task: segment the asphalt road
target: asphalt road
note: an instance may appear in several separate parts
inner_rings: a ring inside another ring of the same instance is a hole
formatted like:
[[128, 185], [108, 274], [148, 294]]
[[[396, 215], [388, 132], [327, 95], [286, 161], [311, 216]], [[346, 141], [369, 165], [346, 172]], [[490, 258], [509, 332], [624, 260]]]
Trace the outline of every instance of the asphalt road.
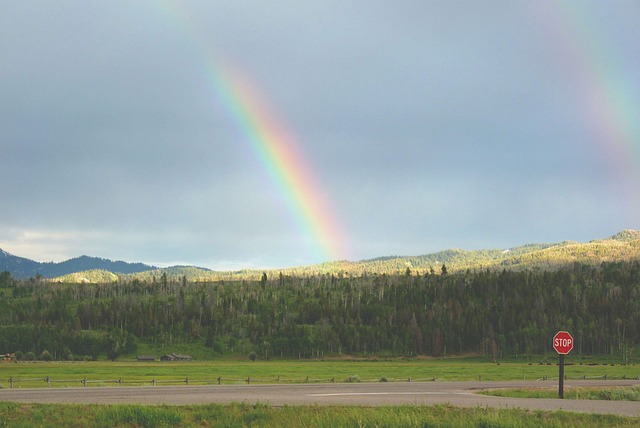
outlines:
[[[429, 405], [445, 403], [462, 407], [477, 407], [516, 408], [538, 410], [560, 410], [590, 413], [615, 414], [640, 417], [640, 402], [614, 401], [505, 398], [479, 395], [474, 392], [482, 389], [536, 387], [557, 388], [557, 381], [514, 381], [510, 382], [414, 382], [331, 384], [304, 384], [193, 386], [112, 387], [16, 389], [0, 389], [0, 400], [29, 403], [151, 404], [179, 405], [238, 402], [271, 404], [276, 406], [287, 405], [355, 405], [370, 406], [393, 405]], [[624, 386], [640, 385], [638, 380], [622, 381], [565, 381], [565, 388], [573, 386]]]

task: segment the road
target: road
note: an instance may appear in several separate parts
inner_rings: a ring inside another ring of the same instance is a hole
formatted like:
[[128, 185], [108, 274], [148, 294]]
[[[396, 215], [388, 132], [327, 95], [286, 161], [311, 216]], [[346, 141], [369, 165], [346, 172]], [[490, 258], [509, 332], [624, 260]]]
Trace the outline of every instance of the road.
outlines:
[[[515, 408], [538, 410], [561, 410], [577, 412], [611, 414], [640, 417], [640, 402], [614, 401], [505, 398], [479, 395], [474, 392], [482, 389], [499, 388], [517, 388], [536, 387], [557, 388], [557, 381], [512, 381], [508, 382], [416, 382], [325, 384], [232, 385], [212, 386], [100, 387], [78, 388], [0, 389], [0, 400], [28, 403], [148, 404], [153, 405], [161, 404], [178, 405], [240, 402], [269, 404], [277, 406], [286, 405], [355, 405], [370, 406], [415, 404], [420, 405], [449, 404], [462, 407], [478, 407]], [[640, 386], [639, 380], [622, 381], [567, 381], [564, 387], [581, 386]]]

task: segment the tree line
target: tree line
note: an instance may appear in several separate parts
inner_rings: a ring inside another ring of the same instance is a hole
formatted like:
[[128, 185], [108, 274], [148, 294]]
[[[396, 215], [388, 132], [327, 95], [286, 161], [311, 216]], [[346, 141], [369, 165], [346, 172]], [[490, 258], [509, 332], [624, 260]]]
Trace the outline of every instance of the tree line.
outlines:
[[184, 277], [155, 277], [148, 281], [133, 280], [107, 284], [69, 284], [45, 282], [41, 279], [15, 280], [7, 272], [0, 274], [0, 353], [18, 352], [22, 355], [40, 355], [46, 350], [54, 359], [116, 357], [134, 352], [140, 341], [161, 345], [203, 343], [217, 353], [255, 352], [260, 358], [283, 357], [303, 358], [343, 354], [424, 355], [439, 356], [473, 352], [496, 358], [550, 353], [552, 334], [561, 329], [570, 331], [575, 339], [574, 353], [620, 355], [626, 362], [640, 343], [640, 262], [607, 263], [597, 266], [575, 264], [552, 271], [531, 270], [519, 271], [469, 270], [462, 273], [448, 273], [445, 266], [419, 274], [408, 269], [401, 275], [360, 275], [329, 274], [309, 276], [263, 275], [260, 279], [240, 281], [190, 282]]

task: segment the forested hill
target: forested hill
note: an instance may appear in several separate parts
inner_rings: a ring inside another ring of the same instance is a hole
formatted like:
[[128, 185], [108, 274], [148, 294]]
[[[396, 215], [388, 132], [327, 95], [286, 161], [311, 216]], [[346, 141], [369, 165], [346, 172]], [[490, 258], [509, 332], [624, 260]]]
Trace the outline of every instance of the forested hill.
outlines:
[[336, 355], [440, 356], [473, 353], [494, 358], [545, 355], [552, 351], [550, 338], [559, 330], [569, 330], [575, 339], [574, 355], [609, 355], [624, 363], [638, 363], [637, 350], [640, 345], [640, 260], [630, 262], [604, 262], [595, 267], [577, 263], [551, 271], [521, 270], [483, 270], [446, 274], [441, 273], [352, 276], [323, 275], [302, 277], [276, 275], [258, 280], [214, 281], [205, 283], [185, 282], [163, 276], [152, 282], [137, 281], [94, 284], [62, 284], [37, 280], [14, 280], [6, 273], [0, 273], [0, 353], [12, 352], [27, 359], [80, 359], [117, 358], [122, 354], [135, 355], [137, 343], [165, 354], [179, 345], [183, 349], [211, 349], [199, 354], [206, 359], [214, 355], [255, 353], [266, 360], [271, 357], [302, 358]]
[[[604, 262], [618, 262], [640, 260], [640, 231], [626, 230], [608, 238], [582, 243], [568, 241], [552, 244], [529, 244], [509, 249], [479, 250], [452, 249], [421, 256], [400, 256], [384, 257], [356, 262], [338, 262], [279, 270], [273, 270], [273, 274], [282, 273], [293, 276], [339, 273], [358, 276], [373, 274], [397, 275], [409, 272], [413, 274], [442, 273], [443, 269], [450, 273], [471, 270], [545, 270], [554, 270], [576, 263], [593, 266], [597, 266]], [[258, 276], [261, 272], [254, 272], [254, 277]]]
[[[280, 275], [293, 276], [309, 276], [330, 274], [359, 276], [377, 274], [397, 275], [407, 272], [422, 274], [427, 273], [442, 273], [443, 269], [451, 273], [460, 271], [485, 269], [494, 270], [554, 270], [567, 265], [578, 263], [592, 266], [607, 262], [640, 260], [640, 231], [626, 230], [608, 238], [582, 243], [570, 241], [548, 244], [530, 244], [508, 249], [474, 250], [452, 249], [420, 256], [389, 256], [355, 262], [339, 261], [313, 265], [267, 270], [268, 277]], [[161, 269], [140, 263], [129, 263], [84, 256], [59, 263], [41, 263], [12, 255], [0, 250], [0, 272], [7, 271], [15, 278], [21, 279], [39, 276], [65, 282], [114, 282], [119, 279], [128, 280], [152, 281], [163, 275], [188, 281], [201, 281], [259, 279], [264, 270], [246, 270], [230, 272], [222, 272], [191, 266], [178, 266]]]

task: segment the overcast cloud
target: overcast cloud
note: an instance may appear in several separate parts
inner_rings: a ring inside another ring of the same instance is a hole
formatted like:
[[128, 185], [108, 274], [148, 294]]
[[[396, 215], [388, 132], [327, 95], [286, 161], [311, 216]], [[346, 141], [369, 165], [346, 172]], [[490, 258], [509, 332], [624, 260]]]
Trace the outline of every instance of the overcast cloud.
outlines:
[[640, 4], [636, 1], [339, 1], [18, 1], [0, 0], [0, 249], [40, 261], [59, 261], [83, 254], [159, 265], [190, 264], [213, 268], [279, 267], [320, 262], [316, 246], [293, 220], [283, 198], [219, 96], [211, 88], [208, 63], [227, 59], [251, 78], [305, 155], [341, 223], [350, 261], [389, 255], [419, 255], [450, 248], [506, 248], [531, 242], [584, 241], [608, 236], [626, 228], [640, 228]]

